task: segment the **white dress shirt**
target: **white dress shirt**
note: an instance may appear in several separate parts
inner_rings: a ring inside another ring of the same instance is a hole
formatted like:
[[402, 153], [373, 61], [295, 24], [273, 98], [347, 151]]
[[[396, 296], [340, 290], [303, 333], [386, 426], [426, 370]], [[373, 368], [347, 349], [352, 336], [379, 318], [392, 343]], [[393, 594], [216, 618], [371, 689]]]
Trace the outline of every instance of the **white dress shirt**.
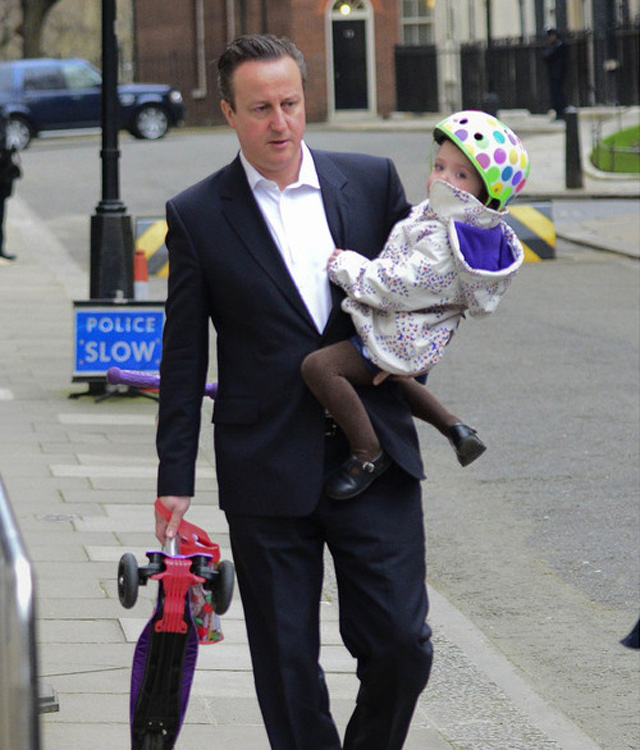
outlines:
[[297, 181], [281, 190], [276, 183], [263, 177], [247, 160], [241, 151], [240, 157], [253, 193], [289, 272], [318, 330], [322, 332], [326, 324], [331, 308], [330, 285], [327, 272], [327, 262], [335, 247], [327, 221], [318, 178], [313, 158], [307, 146], [303, 141], [301, 166]]

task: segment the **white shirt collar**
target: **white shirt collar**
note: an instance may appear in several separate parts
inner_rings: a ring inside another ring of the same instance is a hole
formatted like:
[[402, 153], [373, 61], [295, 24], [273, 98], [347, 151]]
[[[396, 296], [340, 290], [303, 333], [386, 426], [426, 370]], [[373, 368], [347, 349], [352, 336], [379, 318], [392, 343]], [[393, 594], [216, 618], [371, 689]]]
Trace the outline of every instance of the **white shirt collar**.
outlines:
[[[320, 184], [312, 154], [304, 141], [301, 141], [301, 149], [302, 155], [301, 164], [297, 181], [289, 185], [284, 189], [304, 186], [320, 190]], [[261, 183], [266, 184], [276, 184], [274, 182], [265, 177], [254, 167], [249, 162], [241, 149], [240, 154], [240, 159], [252, 191]]]

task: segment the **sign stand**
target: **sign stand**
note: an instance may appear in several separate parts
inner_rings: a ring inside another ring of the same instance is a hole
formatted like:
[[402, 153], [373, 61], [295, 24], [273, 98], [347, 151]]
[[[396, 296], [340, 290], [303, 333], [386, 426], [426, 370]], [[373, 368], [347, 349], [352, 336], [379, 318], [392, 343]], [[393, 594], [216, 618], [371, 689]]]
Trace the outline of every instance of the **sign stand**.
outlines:
[[[115, 366], [120, 368], [155, 374], [159, 372], [162, 350], [162, 334], [164, 323], [164, 301], [103, 299], [74, 301], [74, 359], [73, 382], [86, 382], [90, 384], [105, 384], [107, 369]], [[71, 399], [85, 395], [95, 395], [97, 401], [116, 395], [156, 397], [137, 388], [122, 391], [117, 385], [113, 390], [103, 391], [98, 394], [90, 388], [86, 393], [71, 394]]]

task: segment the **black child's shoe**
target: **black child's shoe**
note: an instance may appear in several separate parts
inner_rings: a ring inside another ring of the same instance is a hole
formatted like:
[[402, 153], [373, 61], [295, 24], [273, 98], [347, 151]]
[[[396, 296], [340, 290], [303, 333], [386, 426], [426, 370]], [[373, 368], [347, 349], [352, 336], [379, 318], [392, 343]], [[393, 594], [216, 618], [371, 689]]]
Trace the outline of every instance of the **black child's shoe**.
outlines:
[[457, 455], [458, 462], [464, 467], [476, 460], [487, 448], [477, 434], [476, 430], [462, 423], [459, 423], [452, 426], [449, 431], [449, 440]]
[[353, 498], [365, 490], [385, 471], [391, 466], [392, 461], [383, 450], [373, 461], [363, 461], [353, 455], [337, 470], [327, 478], [324, 488], [326, 495], [334, 499], [343, 500]]

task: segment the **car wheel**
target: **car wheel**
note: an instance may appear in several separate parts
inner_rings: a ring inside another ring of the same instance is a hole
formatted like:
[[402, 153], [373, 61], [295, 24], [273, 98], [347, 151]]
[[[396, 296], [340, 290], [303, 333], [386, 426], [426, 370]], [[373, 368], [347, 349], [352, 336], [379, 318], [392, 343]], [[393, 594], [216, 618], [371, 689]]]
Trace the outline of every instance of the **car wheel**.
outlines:
[[6, 141], [8, 146], [16, 148], [18, 150], [22, 150], [27, 148], [33, 136], [33, 131], [28, 121], [20, 116], [10, 115], [6, 127]]
[[169, 129], [169, 120], [165, 111], [162, 107], [155, 105], [146, 105], [139, 109], [135, 115], [134, 120], [133, 135], [138, 138], [144, 139], [155, 140], [164, 137]]

